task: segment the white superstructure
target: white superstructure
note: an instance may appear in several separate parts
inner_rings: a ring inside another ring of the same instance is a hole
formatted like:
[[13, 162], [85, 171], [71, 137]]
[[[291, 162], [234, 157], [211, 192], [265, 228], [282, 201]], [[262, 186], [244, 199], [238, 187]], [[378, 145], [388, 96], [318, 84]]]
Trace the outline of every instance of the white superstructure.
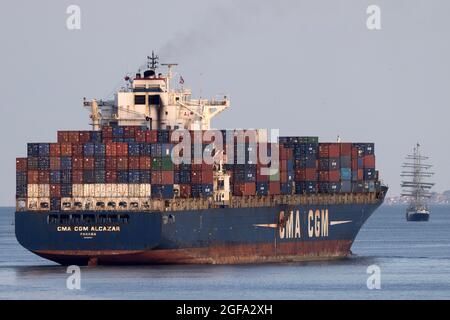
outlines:
[[171, 89], [172, 69], [177, 64], [161, 64], [167, 68], [167, 74], [157, 73], [158, 65], [158, 57], [153, 54], [148, 57], [147, 70], [142, 73], [138, 72], [134, 78], [125, 77], [126, 87], [118, 91], [113, 100], [84, 100], [84, 106], [90, 107], [93, 130], [100, 130], [101, 126], [115, 123], [121, 126], [131, 125], [146, 126], [152, 129], [165, 129], [172, 130], [176, 129], [205, 130], [210, 129], [211, 119], [229, 107], [230, 102], [227, 96], [216, 99], [192, 99], [190, 89]]

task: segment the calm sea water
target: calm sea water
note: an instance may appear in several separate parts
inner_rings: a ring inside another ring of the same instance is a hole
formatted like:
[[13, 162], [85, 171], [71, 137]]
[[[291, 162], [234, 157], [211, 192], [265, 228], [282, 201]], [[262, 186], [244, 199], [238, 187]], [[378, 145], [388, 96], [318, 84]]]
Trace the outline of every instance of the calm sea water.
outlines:
[[[354, 256], [344, 260], [329, 262], [226, 266], [154, 266], [132, 267], [83, 267], [81, 274], [81, 290], [70, 290], [66, 288], [67, 269], [40, 258], [23, 249], [15, 239], [13, 222], [14, 208], [0, 208], [0, 299], [450, 299], [450, 207], [433, 207], [431, 221], [427, 223], [406, 223], [404, 216], [404, 208], [383, 206], [373, 215], [361, 230], [352, 248]], [[369, 290], [366, 284], [368, 276], [367, 267], [371, 265], [378, 265], [381, 271], [381, 290]]]

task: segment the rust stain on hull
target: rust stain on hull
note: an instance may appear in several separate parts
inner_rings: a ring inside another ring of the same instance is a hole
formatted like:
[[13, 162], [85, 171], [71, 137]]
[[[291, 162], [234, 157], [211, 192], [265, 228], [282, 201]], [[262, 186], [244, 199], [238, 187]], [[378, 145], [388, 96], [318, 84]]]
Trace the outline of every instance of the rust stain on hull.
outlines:
[[320, 240], [322, 241], [298, 242], [288, 242], [273, 244], [228, 245], [198, 248], [191, 248], [160, 250], [130, 251], [34, 251], [40, 256], [64, 265], [71, 264], [85, 265], [92, 261], [99, 265], [118, 264], [126, 265], [141, 264], [239, 264], [262, 263], [326, 260], [344, 258], [350, 254], [351, 240]]

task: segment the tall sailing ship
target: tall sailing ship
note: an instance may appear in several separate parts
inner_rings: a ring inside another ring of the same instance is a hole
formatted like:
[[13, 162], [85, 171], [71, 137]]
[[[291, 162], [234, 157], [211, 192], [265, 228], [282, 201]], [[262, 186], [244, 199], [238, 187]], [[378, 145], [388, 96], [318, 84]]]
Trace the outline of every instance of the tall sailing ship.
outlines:
[[407, 155], [406, 160], [408, 161], [403, 164], [404, 171], [402, 171], [401, 177], [408, 179], [404, 181], [403, 180], [401, 185], [403, 189], [402, 196], [409, 198], [409, 205], [406, 212], [406, 217], [407, 221], [428, 221], [430, 214], [427, 204], [427, 199], [431, 197], [430, 190], [435, 183], [424, 181], [435, 173], [428, 170], [433, 166], [424, 162], [429, 159], [429, 158], [421, 154], [420, 149], [420, 145], [418, 142], [412, 155]]

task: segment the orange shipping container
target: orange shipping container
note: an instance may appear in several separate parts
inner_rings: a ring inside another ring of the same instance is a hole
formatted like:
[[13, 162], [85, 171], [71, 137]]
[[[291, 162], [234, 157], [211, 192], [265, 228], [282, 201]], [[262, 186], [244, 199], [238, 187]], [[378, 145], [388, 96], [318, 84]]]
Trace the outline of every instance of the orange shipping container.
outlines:
[[57, 157], [61, 156], [61, 148], [60, 144], [56, 143], [50, 143], [49, 145], [50, 157]]
[[72, 156], [72, 144], [70, 143], [61, 143], [60, 146], [61, 152], [61, 156], [69, 157]]
[[116, 145], [117, 144], [113, 142], [109, 142], [107, 143], [106, 144], [106, 156], [109, 157], [115, 157], [117, 154]]
[[58, 157], [50, 157], [50, 170], [61, 170], [61, 159]]
[[16, 171], [26, 171], [27, 169], [27, 158], [17, 158], [16, 161]]
[[29, 170], [27, 173], [27, 182], [30, 184], [37, 184], [39, 181], [39, 171], [35, 170]]
[[281, 193], [281, 190], [280, 183], [276, 181], [271, 181], [273, 182], [269, 182], [269, 194], [273, 195], [277, 195]]
[[151, 157], [149, 156], [143, 156], [139, 157], [139, 169], [142, 170], [150, 170], [151, 168]]
[[256, 184], [252, 182], [248, 182], [244, 183], [238, 183], [234, 184], [234, 186], [233, 190], [235, 195], [240, 196], [248, 196], [255, 195], [256, 193]]

